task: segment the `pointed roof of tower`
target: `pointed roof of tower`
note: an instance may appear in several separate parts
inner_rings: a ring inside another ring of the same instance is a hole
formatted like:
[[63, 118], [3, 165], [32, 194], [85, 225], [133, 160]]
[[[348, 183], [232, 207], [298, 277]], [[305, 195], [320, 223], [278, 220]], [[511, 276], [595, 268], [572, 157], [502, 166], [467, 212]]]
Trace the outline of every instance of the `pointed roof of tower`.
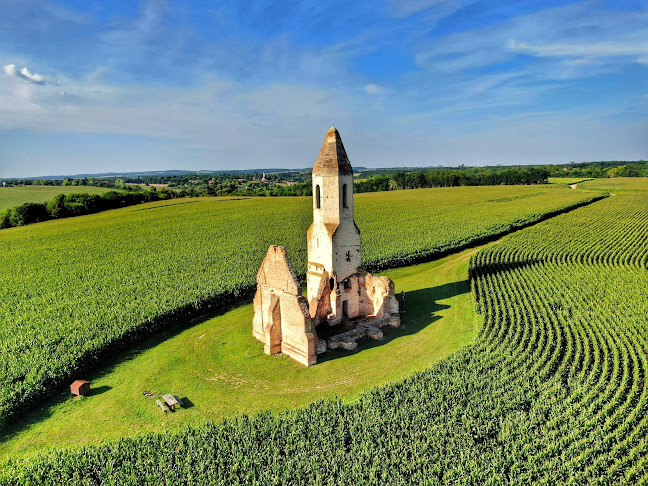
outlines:
[[353, 170], [347, 155], [339, 133], [335, 127], [331, 127], [327, 133], [318, 157], [313, 169], [313, 172], [341, 174], [353, 174]]

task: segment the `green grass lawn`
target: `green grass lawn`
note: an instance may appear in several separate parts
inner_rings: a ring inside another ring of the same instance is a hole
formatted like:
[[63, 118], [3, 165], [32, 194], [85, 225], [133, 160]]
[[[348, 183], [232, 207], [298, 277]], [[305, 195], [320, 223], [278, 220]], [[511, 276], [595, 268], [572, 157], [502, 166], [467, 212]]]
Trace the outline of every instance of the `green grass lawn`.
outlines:
[[17, 187], [0, 187], [0, 211], [18, 206], [28, 202], [37, 203], [41, 203], [49, 201], [59, 194], [81, 193], [96, 194], [100, 194], [115, 189], [91, 186], [21, 186]]
[[[252, 304], [244, 305], [179, 330], [163, 333], [109, 362], [94, 375], [79, 377], [91, 380], [93, 391], [88, 397], [74, 398], [64, 391], [0, 435], [0, 458], [17, 457], [47, 448], [72, 446], [153, 431], [171, 430], [182, 426], [265, 409], [276, 411], [305, 405], [313, 401], [334, 395], [346, 399], [354, 399], [363, 390], [399, 379], [427, 367], [474, 340], [480, 326], [479, 317], [474, 313], [468, 278], [469, 257], [479, 249], [470, 249], [433, 262], [393, 270], [383, 273], [394, 280], [397, 291], [406, 290], [401, 329], [386, 329], [385, 339], [379, 342], [365, 341], [354, 351], [332, 351], [320, 358], [320, 363], [310, 368], [303, 367], [284, 355], [268, 356], [263, 353], [263, 345], [252, 337]], [[153, 399], [146, 398], [143, 392], [150, 391], [157, 394], [174, 393], [191, 405], [172, 413], [163, 414]]]

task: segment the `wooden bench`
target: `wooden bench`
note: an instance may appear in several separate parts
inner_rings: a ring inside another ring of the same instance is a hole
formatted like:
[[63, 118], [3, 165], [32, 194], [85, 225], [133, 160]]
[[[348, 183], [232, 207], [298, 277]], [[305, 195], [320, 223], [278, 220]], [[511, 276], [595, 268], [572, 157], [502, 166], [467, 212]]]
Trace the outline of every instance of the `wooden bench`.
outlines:
[[164, 413], [168, 412], [167, 408], [166, 407], [160, 400], [156, 400], [157, 405], [162, 409]]

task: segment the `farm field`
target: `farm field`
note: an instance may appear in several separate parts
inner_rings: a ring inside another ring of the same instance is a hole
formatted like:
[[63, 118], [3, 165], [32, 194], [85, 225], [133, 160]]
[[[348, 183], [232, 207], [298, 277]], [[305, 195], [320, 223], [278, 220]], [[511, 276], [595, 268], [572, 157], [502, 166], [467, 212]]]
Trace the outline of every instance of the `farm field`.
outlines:
[[115, 189], [91, 186], [21, 186], [17, 187], [0, 187], [0, 211], [13, 208], [21, 205], [25, 203], [41, 203], [49, 201], [59, 194], [82, 193], [97, 194], [101, 194]]
[[617, 177], [619, 178], [597, 179], [593, 179], [579, 185], [579, 189], [600, 191], [604, 191], [612, 193], [627, 192], [645, 192], [648, 187], [648, 178], [643, 177]]
[[282, 484], [299, 478], [300, 482], [319, 484], [424, 484], [642, 484], [648, 479], [648, 317], [648, 193], [623, 193], [540, 223], [509, 236], [475, 254], [469, 265], [477, 308], [485, 320], [475, 343], [402, 381], [371, 389], [349, 403], [335, 399], [320, 401], [303, 408], [274, 414], [266, 412], [225, 421], [195, 426], [176, 433], [152, 434], [70, 451], [53, 451], [41, 457], [11, 461], [2, 473], [7, 484], [20, 481], [47, 484], [84, 481], [117, 484], [132, 482], [168, 483], [188, 481], [227, 484]]
[[586, 181], [593, 180], [590, 178], [573, 178], [549, 177], [547, 181], [551, 184], [557, 184], [568, 185], [577, 184]]
[[[276, 411], [303, 406], [333, 394], [342, 399], [352, 399], [369, 388], [402, 379], [415, 371], [420, 371], [473, 341], [479, 329], [478, 319], [474, 311], [468, 279], [469, 258], [479, 250], [470, 249], [432, 262], [401, 268], [385, 273], [394, 280], [398, 293], [402, 288], [407, 292], [401, 328], [389, 330], [382, 342], [364, 341], [356, 351], [329, 352], [317, 366], [306, 368], [282, 354], [270, 357], [263, 353], [263, 345], [251, 336], [252, 306], [247, 304], [176, 333], [163, 332], [122, 356], [105, 364], [92, 376], [88, 376], [97, 392], [89, 397], [71, 398], [67, 390], [43, 407], [0, 434], [0, 459], [20, 456], [51, 447], [71, 446], [146, 432], [172, 430], [181, 426], [266, 410]], [[142, 394], [149, 390], [159, 395], [171, 391], [194, 405], [171, 414], [163, 414], [152, 399], [148, 399]], [[92, 426], [79, 428], [78, 424], [89, 422]]]
[[[167, 323], [208, 311], [211, 306], [240, 300], [253, 286], [256, 272], [269, 244], [285, 245], [298, 275], [305, 273], [306, 245], [305, 234], [311, 219], [311, 198], [206, 198], [176, 201], [163, 201], [91, 215], [0, 231], [0, 254], [4, 255], [0, 273], [0, 355], [8, 357], [0, 363], [0, 416], [5, 422], [10, 415], [27, 408], [55, 388], [63, 388], [75, 374], [101, 359], [109, 348], [113, 352], [148, 335]], [[356, 196], [356, 220], [363, 233], [365, 266], [373, 268], [410, 264], [541, 219], [544, 215], [600, 197], [595, 193], [556, 187], [465, 187], [366, 194]], [[384, 231], [386, 221], [391, 223], [390, 231]]]

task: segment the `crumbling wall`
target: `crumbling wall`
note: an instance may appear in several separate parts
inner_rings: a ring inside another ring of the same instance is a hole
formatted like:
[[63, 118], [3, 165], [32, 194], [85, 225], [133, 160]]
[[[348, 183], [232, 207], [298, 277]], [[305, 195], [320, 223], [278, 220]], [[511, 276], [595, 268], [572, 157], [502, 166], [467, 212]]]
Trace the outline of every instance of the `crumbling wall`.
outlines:
[[[355, 319], [361, 317], [369, 317], [378, 319], [389, 318], [398, 319], [399, 305], [395, 295], [394, 284], [389, 278], [374, 276], [363, 269], [358, 269], [356, 273], [339, 282], [335, 275], [330, 278], [326, 272], [321, 273], [317, 294], [309, 303], [310, 314], [316, 326], [325, 323], [329, 325], [336, 325], [344, 318]], [[333, 287], [329, 286], [332, 281]]]
[[317, 326], [321, 323], [325, 323], [329, 314], [331, 311], [331, 295], [330, 278], [328, 272], [324, 271], [319, 275], [319, 282], [315, 296], [309, 303], [310, 316], [311, 316], [314, 326]]
[[271, 355], [281, 352], [307, 366], [315, 364], [317, 338], [310, 314], [308, 303], [297, 282], [283, 247], [274, 245], [269, 247], [268, 251], [257, 274], [257, 289], [254, 300], [253, 336], [264, 343], [264, 353]]
[[400, 324], [399, 309], [399, 304], [395, 294], [395, 289], [393, 281], [387, 277], [383, 276], [373, 276], [365, 271], [364, 280], [364, 291], [367, 301], [371, 301], [372, 315], [377, 319], [388, 318], [393, 321], [391, 325], [396, 327]]

